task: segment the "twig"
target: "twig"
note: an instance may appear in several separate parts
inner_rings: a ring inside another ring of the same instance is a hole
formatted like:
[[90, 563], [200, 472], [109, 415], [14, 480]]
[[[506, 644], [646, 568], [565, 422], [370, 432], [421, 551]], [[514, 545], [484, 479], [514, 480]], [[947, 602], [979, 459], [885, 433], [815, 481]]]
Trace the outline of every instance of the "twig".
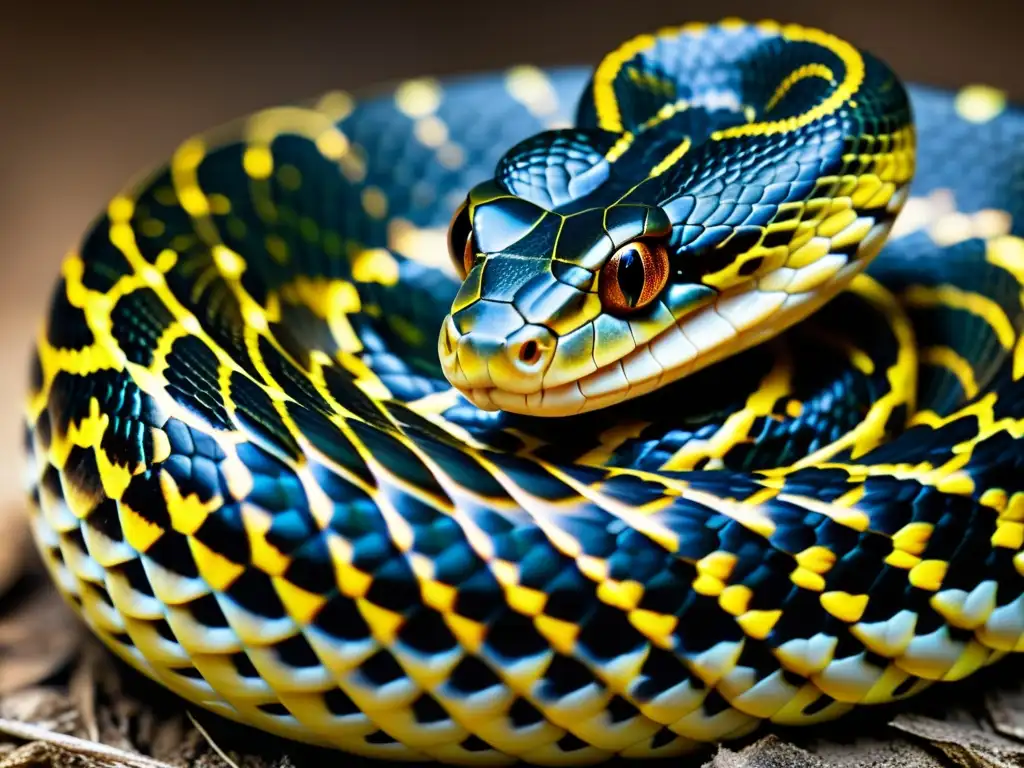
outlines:
[[170, 764], [113, 747], [64, 734], [30, 724], [4, 718], [0, 718], [0, 732], [17, 739], [29, 741], [42, 741], [56, 745], [76, 753], [102, 759], [116, 761], [139, 768], [174, 768]]
[[196, 719], [189, 710], [186, 714], [193, 725], [208, 744], [231, 768], [240, 768], [237, 763], [230, 759], [227, 755], [215, 742], [205, 729]]
[[68, 690], [69, 698], [76, 703], [88, 736], [91, 741], [99, 741], [99, 727], [96, 708], [96, 679], [94, 667], [97, 657], [91, 645], [81, 655], [79, 662], [76, 666], [69, 682]]

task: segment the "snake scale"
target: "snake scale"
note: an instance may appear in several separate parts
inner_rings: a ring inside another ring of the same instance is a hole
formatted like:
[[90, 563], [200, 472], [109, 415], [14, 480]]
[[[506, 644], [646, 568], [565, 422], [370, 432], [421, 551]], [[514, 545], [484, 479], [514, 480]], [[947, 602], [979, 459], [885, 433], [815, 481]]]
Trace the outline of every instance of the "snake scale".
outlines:
[[34, 537], [58, 586], [95, 633], [121, 658], [194, 704], [269, 732], [372, 757], [463, 763], [587, 764], [615, 756], [666, 756], [751, 733], [760, 723], [809, 724], [837, 717], [856, 706], [911, 697], [937, 681], [958, 680], [1024, 646], [1024, 115], [985, 87], [954, 93], [903, 84], [884, 63], [831, 34], [795, 25], [727, 20], [641, 34], [610, 53], [594, 68], [534, 69], [411, 81], [356, 97], [344, 92], [260, 112], [182, 143], [168, 163], [118, 194], [65, 261], [33, 354], [25, 434]]

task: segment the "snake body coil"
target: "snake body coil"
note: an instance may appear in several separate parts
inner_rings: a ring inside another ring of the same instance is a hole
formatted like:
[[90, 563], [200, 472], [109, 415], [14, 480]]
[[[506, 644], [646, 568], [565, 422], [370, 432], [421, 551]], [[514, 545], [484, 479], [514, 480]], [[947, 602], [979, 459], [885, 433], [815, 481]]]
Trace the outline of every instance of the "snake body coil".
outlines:
[[181, 145], [168, 165], [115, 199], [65, 263], [33, 361], [27, 435], [35, 538], [57, 583], [98, 636], [124, 660], [197, 705], [274, 733], [370, 756], [464, 762], [590, 763], [614, 756], [666, 756], [751, 732], [762, 721], [797, 725], [837, 717], [854, 706], [910, 697], [936, 681], [960, 679], [1024, 645], [1024, 352], [1023, 117], [983, 89], [953, 95], [904, 86], [881, 62], [828, 34], [795, 26], [727, 21], [642, 35], [609, 54], [593, 72], [526, 69], [444, 82], [420, 79], [359, 101], [337, 92], [306, 105], [269, 109]]

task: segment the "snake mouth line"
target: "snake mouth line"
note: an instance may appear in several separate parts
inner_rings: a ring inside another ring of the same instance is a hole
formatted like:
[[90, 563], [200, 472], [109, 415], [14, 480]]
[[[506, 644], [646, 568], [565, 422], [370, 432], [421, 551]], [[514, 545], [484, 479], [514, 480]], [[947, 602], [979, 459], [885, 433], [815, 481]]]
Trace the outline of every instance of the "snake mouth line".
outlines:
[[846, 286], [878, 253], [888, 234], [891, 220], [873, 226], [853, 257], [831, 252], [808, 267], [820, 278], [811, 288], [798, 278], [802, 270], [780, 270], [721, 294], [712, 302], [679, 319], [621, 358], [571, 382], [525, 394], [514, 392], [495, 386], [460, 390], [465, 397], [481, 409], [544, 417], [571, 416], [606, 407], [627, 399], [646, 394], [746, 349], [773, 336], [809, 315]]
[[[781, 329], [772, 319], [792, 317], [805, 304], [807, 315], [826, 299], [810, 293], [791, 295], [781, 291], [765, 292], [751, 286], [745, 290], [724, 294], [715, 301], [669, 327], [622, 358], [572, 382], [526, 395], [512, 392], [495, 387], [476, 389], [464, 394], [477, 406], [486, 410], [499, 410], [526, 415], [557, 417], [575, 415], [606, 407], [626, 399], [647, 394], [747, 348]], [[857, 270], [854, 263], [844, 268], [851, 279]]]

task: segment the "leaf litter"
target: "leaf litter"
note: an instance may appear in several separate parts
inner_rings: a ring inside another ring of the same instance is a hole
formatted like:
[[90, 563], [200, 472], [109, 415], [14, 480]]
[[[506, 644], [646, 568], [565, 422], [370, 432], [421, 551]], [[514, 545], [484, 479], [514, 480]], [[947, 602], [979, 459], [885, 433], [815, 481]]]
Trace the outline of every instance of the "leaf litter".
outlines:
[[[321, 765], [394, 766], [280, 739], [228, 721], [185, 703], [117, 660], [91, 637], [50, 583], [20, 526], [23, 517], [0, 514], [0, 768], [296, 768]], [[745, 739], [667, 762], [682, 768], [1024, 768], [1024, 661], [1011, 658], [958, 684], [942, 685], [906, 704], [863, 709], [830, 724], [812, 728], [764, 730]]]

